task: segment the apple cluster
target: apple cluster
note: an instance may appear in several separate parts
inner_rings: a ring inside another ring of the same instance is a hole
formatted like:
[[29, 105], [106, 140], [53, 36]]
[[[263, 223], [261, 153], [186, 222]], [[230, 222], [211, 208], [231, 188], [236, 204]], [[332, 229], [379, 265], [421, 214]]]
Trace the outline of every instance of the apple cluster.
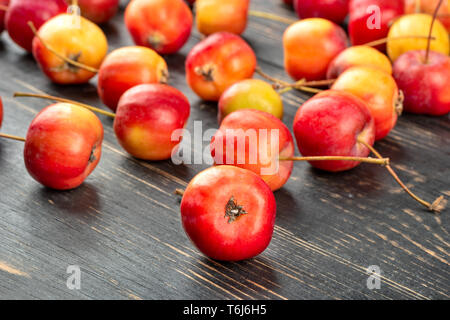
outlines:
[[[107, 22], [118, 12], [119, 0], [0, 0], [0, 30], [6, 29], [11, 39], [25, 50], [31, 52], [42, 71], [52, 82], [63, 85], [86, 83], [98, 74], [97, 88], [100, 99], [111, 111], [106, 112], [77, 102], [55, 97], [40, 96], [57, 102], [43, 109], [31, 123], [25, 141], [24, 157], [26, 168], [32, 177], [45, 186], [59, 190], [73, 189], [81, 185], [100, 162], [104, 127], [94, 111], [114, 117], [114, 132], [119, 143], [131, 156], [148, 161], [169, 160], [181, 141], [172, 141], [172, 133], [186, 126], [190, 113], [190, 103], [184, 94], [169, 84], [169, 68], [163, 56], [178, 52], [189, 39], [194, 25], [204, 38], [191, 49], [185, 61], [186, 82], [200, 99], [217, 102], [219, 128], [210, 145], [214, 166], [198, 174], [182, 193], [181, 220], [186, 233], [201, 252], [214, 259], [232, 261], [247, 259], [260, 254], [269, 245], [275, 224], [276, 206], [273, 192], [283, 187], [290, 177], [295, 161], [308, 161], [313, 167], [331, 172], [351, 170], [363, 162], [385, 165], [393, 172], [388, 160], [381, 157], [372, 145], [390, 134], [403, 111], [436, 116], [445, 115], [450, 111], [449, 0], [413, 1], [407, 0], [283, 0], [287, 5], [292, 5], [300, 19], [286, 27], [282, 40], [285, 70], [292, 82], [280, 80], [266, 74], [258, 67], [256, 54], [248, 43], [240, 36], [246, 29], [249, 16], [277, 19], [273, 14], [250, 11], [250, 0], [133, 0], [128, 3], [124, 15], [125, 24], [135, 44], [108, 52], [108, 40], [98, 24]], [[317, 93], [299, 107], [290, 130], [283, 122], [283, 92], [301, 90]], [[258, 134], [264, 130], [277, 132], [277, 141], [269, 141]], [[256, 131], [256, 149], [250, 144], [255, 142], [242, 136], [248, 130]], [[419, 199], [429, 210], [437, 210], [438, 202], [430, 203]], [[237, 154], [237, 141], [242, 138], [246, 146]], [[276, 165], [276, 172], [268, 173], [263, 169]], [[81, 16], [67, 7], [78, 6]], [[256, 152], [256, 161], [250, 161], [252, 150]], [[302, 156], [295, 157], [295, 143]], [[3, 117], [0, 98], [0, 127]], [[264, 80], [253, 78], [255, 73], [260, 74]], [[347, 33], [343, 21], [348, 21]], [[196, 6], [193, 12], [188, 4]], [[378, 158], [369, 158], [371, 152]]]

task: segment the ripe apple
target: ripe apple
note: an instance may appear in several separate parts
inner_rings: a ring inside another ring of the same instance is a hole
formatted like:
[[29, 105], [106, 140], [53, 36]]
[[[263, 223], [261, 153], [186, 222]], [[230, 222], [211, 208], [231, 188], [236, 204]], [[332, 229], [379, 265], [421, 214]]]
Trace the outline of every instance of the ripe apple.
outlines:
[[285, 69], [290, 76], [296, 80], [305, 79], [309, 81], [325, 79], [328, 67], [333, 59], [348, 46], [348, 40], [345, 31], [333, 22], [320, 18], [309, 18], [297, 22], [288, 27], [285, 32], [283, 37]]
[[171, 54], [177, 52], [187, 41], [191, 33], [193, 21], [192, 13], [190, 9], [183, 0], [133, 0], [128, 5], [125, 12], [125, 23], [134, 41], [137, 45], [149, 47], [161, 54]]
[[399, 87], [405, 94], [404, 108], [407, 112], [437, 116], [444, 115], [450, 112], [450, 57], [437, 52], [430, 51], [428, 61], [425, 62], [426, 51], [415, 51], [409, 51], [400, 56], [396, 61], [394, 65], [394, 77], [397, 82]]
[[365, 101], [375, 121], [375, 140], [380, 140], [387, 136], [396, 124], [398, 116], [401, 112], [403, 108], [403, 96], [400, 92], [394, 79], [391, 75], [379, 69], [371, 67], [360, 66], [351, 68], [342, 73], [330, 89], [351, 93]]
[[[294, 120], [293, 128], [299, 150], [303, 156], [343, 156], [366, 157], [370, 154], [370, 150], [358, 142], [358, 138], [370, 145], [373, 145], [375, 138], [375, 122], [365, 102], [352, 94], [343, 91], [327, 90], [318, 94], [303, 104], [298, 110]], [[311, 161], [311, 165], [319, 169], [334, 172], [349, 170], [359, 165], [359, 162], [343, 161]]]
[[170, 158], [174, 149], [178, 146], [181, 141], [172, 141], [172, 134], [175, 130], [184, 129], [190, 113], [190, 105], [188, 99], [178, 90], [169, 86], [161, 84], [143, 84], [134, 87], [125, 92], [122, 96], [119, 102], [114, 123], [114, 129], [118, 140], [122, 147], [134, 157], [144, 160], [165, 160]]
[[199, 32], [205, 35], [210, 35], [217, 32], [228, 32], [240, 35], [245, 31], [247, 25], [249, 5], [250, 5], [250, 0], [229, 0], [225, 1], [221, 0], [197, 0], [195, 5], [196, 11], [196, 24]]
[[[427, 14], [410, 14], [400, 18], [392, 25], [387, 38], [393, 38], [405, 36], [416, 36], [423, 37], [423, 39], [405, 39], [388, 41], [387, 48], [387, 52], [392, 61], [394, 61], [405, 52], [415, 50], [426, 50], [428, 41], [426, 38], [430, 35], [429, 34], [433, 17]], [[433, 25], [432, 36], [436, 39], [431, 41], [431, 50], [447, 55], [449, 54], [449, 36], [445, 28], [440, 21], [436, 20]]]
[[[438, 5], [440, 0], [422, 0], [418, 2], [417, 0], [405, 0], [405, 7], [406, 5], [405, 13], [409, 14], [416, 13], [425, 13], [433, 15]], [[444, 0], [444, 1], [440, 8], [438, 12], [438, 18], [441, 22], [446, 28], [449, 33], [450, 31], [450, 0]]]
[[295, 9], [300, 19], [311, 18], [322, 18], [333, 21], [338, 24], [342, 24], [348, 14], [349, 8], [349, 0], [294, 0], [293, 3]]
[[218, 119], [219, 124], [225, 116], [235, 111], [243, 109], [254, 109], [267, 112], [280, 119], [283, 117], [283, 103], [279, 94], [275, 91], [271, 85], [264, 81], [257, 79], [247, 79], [236, 83], [227, 89], [222, 95], [219, 101], [218, 108]]
[[[377, 40], [383, 39], [387, 37], [391, 23], [397, 18], [404, 14], [404, 0], [350, 0], [350, 13], [349, 26], [348, 28], [351, 41], [353, 45], [362, 45]], [[384, 44], [375, 47], [381, 51], [386, 51], [386, 45]]]
[[140, 84], [151, 83], [166, 83], [169, 75], [167, 65], [164, 59], [154, 51], [148, 48], [139, 46], [132, 46], [130, 47], [123, 47], [115, 50], [107, 55], [100, 68], [98, 75], [98, 93], [104, 104], [108, 106], [111, 110], [115, 111], [120, 98], [124, 92], [133, 87]]
[[47, 187], [59, 190], [66, 190], [75, 188], [82, 184], [98, 164], [101, 156], [103, 133], [102, 124], [95, 114], [84, 108], [75, 105], [64, 103], [58, 103], [49, 106], [42, 110], [32, 122], [29, 128], [26, 139], [24, 153], [25, 164], [28, 171], [35, 180]]
[[251, 47], [240, 37], [231, 33], [225, 32], [220, 32], [212, 35], [203, 40], [192, 49], [186, 59], [186, 76], [187, 82], [193, 91], [201, 98], [205, 100], [218, 101], [223, 92], [229, 87], [235, 83], [242, 80], [251, 78], [253, 76], [257, 63], [255, 54]]
[[[33, 54], [43, 72], [54, 82], [60, 84], [76, 84], [85, 83], [95, 76], [95, 73], [73, 65], [63, 60], [47, 49], [41, 41], [41, 39], [51, 48], [57, 52], [71, 59], [95, 69], [99, 68], [107, 52], [108, 48], [106, 37], [103, 32], [97, 25], [83, 17], [77, 18], [70, 14], [61, 14], [45, 22], [38, 31], [39, 39], [37, 36], [33, 41]], [[79, 18], [79, 26], [73, 21]]]
[[335, 79], [345, 71], [350, 68], [358, 66], [365, 66], [377, 68], [389, 74], [392, 74], [392, 66], [390, 61], [387, 56], [383, 54], [379, 51], [371, 47], [367, 46], [353, 46], [348, 48], [343, 51], [333, 60], [329, 66], [327, 73], [327, 79]]
[[189, 184], [184, 193], [181, 203], [181, 216], [183, 228], [194, 245], [204, 254], [213, 259], [225, 261], [236, 261], [249, 259], [258, 255], [266, 249], [272, 239], [276, 213], [276, 204], [274, 195], [262, 179], [250, 171], [231, 166], [221, 166], [210, 168], [198, 174]]
[[[5, 10], [1, 10], [0, 8], [0, 33], [2, 33], [4, 29], [4, 23], [6, 12]], [[9, 3], [9, 0], [0, 0], [0, 5], [5, 6], [3, 7], [8, 7]]]
[[283, 124], [281, 120], [268, 113], [262, 111], [250, 109], [243, 109], [234, 112], [224, 118], [219, 129], [211, 141], [211, 153], [216, 165], [232, 165], [249, 170], [259, 175], [269, 186], [273, 190], [278, 190], [286, 183], [290, 176], [293, 168], [293, 161], [280, 161], [279, 158], [291, 158], [294, 154], [294, 145], [293, 138], [288, 128]]
[[42, 0], [38, 1], [32, 0], [11, 0], [5, 18], [5, 25], [9, 35], [13, 41], [27, 51], [31, 52], [34, 35], [28, 24], [30, 20], [34, 25], [37, 29], [51, 18], [59, 14], [67, 11], [67, 6], [64, 0]]
[[[110, 20], [117, 13], [120, 0], [78, 0], [78, 5], [80, 9], [82, 16], [86, 18], [95, 23], [100, 24], [104, 23]], [[72, 2], [72, 0], [65, 0], [70, 5]]]

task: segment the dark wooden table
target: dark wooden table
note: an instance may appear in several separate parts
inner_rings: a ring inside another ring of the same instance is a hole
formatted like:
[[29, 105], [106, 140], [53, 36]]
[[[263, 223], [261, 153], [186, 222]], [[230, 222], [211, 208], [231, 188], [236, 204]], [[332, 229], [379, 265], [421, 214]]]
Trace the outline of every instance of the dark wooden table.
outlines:
[[[424, 210], [402, 192], [384, 169], [364, 164], [351, 172], [331, 174], [315, 170], [305, 163], [296, 164], [290, 181], [276, 195], [278, 209], [274, 237], [268, 249], [257, 258], [239, 263], [214, 262], [200, 254], [189, 241], [181, 227], [178, 198], [172, 194], [175, 188], [182, 188], [207, 165], [174, 166], [170, 161], [153, 163], [136, 160], [127, 155], [115, 140], [110, 119], [100, 116], [105, 128], [104, 154], [98, 167], [80, 188], [67, 192], [57, 192], [42, 187], [28, 175], [23, 163], [23, 144], [11, 141], [0, 141], [0, 298], [63, 299], [376, 299], [450, 299], [450, 229], [449, 209], [437, 216]], [[441, 194], [450, 197], [450, 124], [448, 116], [437, 118], [404, 114], [390, 136], [376, 145], [382, 154], [391, 158], [400, 175], [413, 190], [429, 201]], [[11, 98], [14, 91], [44, 92], [102, 106], [96, 92], [96, 79], [83, 86], [56, 86], [43, 76], [32, 58], [12, 43], [4, 32], [0, 41], [0, 92], [5, 104], [4, 132], [24, 136], [33, 117], [46, 105], [46, 101]], [[256, 51], [260, 66], [269, 73], [287, 80], [282, 65], [281, 38], [285, 25], [252, 17], [244, 37]], [[201, 36], [195, 31], [188, 44], [177, 54], [166, 57], [171, 73], [170, 83], [184, 92], [192, 102], [191, 131], [195, 120], [203, 120], [203, 128], [217, 128], [216, 105], [201, 102], [187, 86], [184, 79], [184, 58]], [[123, 5], [120, 14], [104, 28], [112, 49], [133, 43], [123, 24]], [[295, 14], [278, 0], [252, 0], [252, 8], [291, 17]], [[307, 96], [297, 92], [284, 95], [286, 124], [290, 127], [297, 108]], [[66, 285], [69, 264], [81, 267], [81, 290], [69, 290]], [[367, 266], [378, 265], [382, 272], [381, 288], [372, 290], [367, 287]]]

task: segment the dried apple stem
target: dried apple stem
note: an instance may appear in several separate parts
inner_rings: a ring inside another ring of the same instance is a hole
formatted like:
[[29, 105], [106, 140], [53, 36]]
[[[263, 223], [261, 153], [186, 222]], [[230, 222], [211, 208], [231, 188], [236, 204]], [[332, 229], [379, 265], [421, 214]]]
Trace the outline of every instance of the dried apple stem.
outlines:
[[289, 25], [294, 23], [298, 21], [299, 20], [291, 19], [287, 18], [276, 15], [269, 13], [265, 12], [257, 11], [250, 10], [249, 13], [250, 16], [267, 19], [270, 20], [287, 24]]
[[25, 138], [13, 135], [6, 134], [2, 133], [0, 133], [0, 138], [4, 138], [8, 139], [13, 140], [24, 142], [27, 140]]
[[428, 64], [429, 60], [429, 54], [431, 47], [431, 43], [432, 33], [435, 21], [436, 21], [438, 12], [442, 4], [443, 4], [443, 0], [440, 0], [440, 1], [437, 6], [434, 13], [430, 28], [429, 33], [427, 44], [427, 46], [425, 58], [425, 64]]
[[175, 189], [174, 194], [176, 195], [183, 196], [185, 192], [184, 190], [180, 189]]
[[[387, 170], [388, 170], [391, 175], [402, 188], [405, 192], [406, 192], [415, 200], [433, 212], [439, 212], [441, 211], [440, 204], [444, 197], [442, 195], [438, 198], [432, 203], [430, 203], [422, 199], [417, 196], [403, 183], [395, 172], [389, 164], [385, 166]], [[357, 141], [362, 144], [366, 147], [375, 155], [379, 158], [381, 159], [383, 157], [376, 150], [376, 149], [364, 141], [360, 140]]]
[[[390, 41], [400, 40], [411, 39], [429, 39], [429, 37], [427, 36], [400, 36], [396, 37], [390, 37], [392, 38], [387, 37], [382, 39], [377, 40], [364, 44], [364, 46], [368, 46], [373, 47], [383, 44], [387, 43]], [[431, 40], [435, 40], [436, 39], [435, 37], [431, 37]]]
[[98, 73], [99, 70], [95, 68], [89, 66], [78, 62], [63, 55], [59, 53], [48, 45], [39, 35], [32, 21], [29, 21], [28, 24], [31, 29], [32, 29], [33, 33], [40, 41], [46, 49], [55, 55], [59, 58], [68, 63], [81, 69], [94, 73]]
[[293, 157], [281, 158], [278, 160], [283, 161], [351, 161], [367, 163], [380, 165], [383, 166], [388, 166], [389, 164], [389, 158], [373, 158], [357, 157], [335, 156], [319, 156], [313, 157], [315, 156], [311, 157]]
[[82, 103], [68, 99], [53, 96], [41, 94], [26, 93], [20, 92], [16, 92], [15, 94], [14, 92], [14, 97], [28, 97], [44, 99], [60, 102], [74, 104], [85, 108], [97, 113], [99, 113], [112, 118], [115, 118], [115, 114], [95, 107]]
[[255, 68], [255, 72], [265, 79], [273, 83], [273, 85], [274, 89], [278, 89], [291, 88], [288, 90], [286, 90], [282, 93], [284, 93], [292, 89], [295, 89], [300, 90], [305, 92], [316, 93], [322, 92], [323, 90], [312, 88], [305, 86], [301, 85], [293, 86], [288, 82], [276, 78], [269, 75], [262, 71], [263, 70], [259, 67]]

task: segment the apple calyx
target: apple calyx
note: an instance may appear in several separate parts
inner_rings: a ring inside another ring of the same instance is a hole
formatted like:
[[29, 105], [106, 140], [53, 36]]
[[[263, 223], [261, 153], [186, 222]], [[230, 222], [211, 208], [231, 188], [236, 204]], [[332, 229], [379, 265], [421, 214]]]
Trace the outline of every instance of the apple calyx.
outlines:
[[162, 84], [168, 84], [169, 76], [169, 75], [167, 71], [163, 69], [161, 69], [160, 74], [160, 81], [158, 81]]
[[202, 76], [205, 81], [209, 82], [213, 82], [214, 80], [215, 66], [212, 64], [207, 64], [201, 67], [199, 66], [195, 68], [195, 73], [200, 76]]
[[97, 147], [97, 146], [94, 145], [91, 151], [90, 156], [88, 162], [89, 164], [92, 163], [97, 160], [96, 156], [95, 155], [95, 151]]
[[403, 92], [404, 91], [400, 90], [399, 91], [397, 98], [394, 103], [394, 109], [396, 113], [398, 116], [402, 115], [403, 111], [403, 105], [405, 97]]
[[243, 206], [239, 205], [238, 204], [234, 197], [235, 196], [231, 196], [225, 207], [225, 214], [224, 218], [228, 218], [228, 222], [229, 224], [237, 220], [241, 215], [248, 214], [243, 208]]
[[159, 50], [163, 47], [166, 42], [166, 40], [164, 36], [160, 33], [158, 32], [154, 32], [154, 33], [149, 36], [148, 35], [147, 41], [150, 46], [155, 50]]

